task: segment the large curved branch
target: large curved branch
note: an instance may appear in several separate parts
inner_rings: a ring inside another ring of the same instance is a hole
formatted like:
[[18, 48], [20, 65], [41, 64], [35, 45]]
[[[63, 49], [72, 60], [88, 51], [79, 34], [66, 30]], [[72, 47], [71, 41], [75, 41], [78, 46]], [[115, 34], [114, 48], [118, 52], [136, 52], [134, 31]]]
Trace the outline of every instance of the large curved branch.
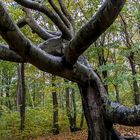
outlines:
[[133, 108], [129, 108], [119, 104], [119, 103], [110, 102], [109, 105], [106, 106], [106, 115], [108, 120], [114, 123], [116, 123], [129, 126], [140, 126], [140, 105], [132, 107]]
[[78, 57], [94, 42], [95, 42], [100, 35], [107, 30], [107, 29], [114, 21], [118, 15], [122, 8], [125, 2], [125, 0], [106, 0], [103, 4], [99, 10], [88, 23], [81, 28], [71, 42], [69, 46], [69, 47], [66, 48], [66, 52], [65, 54], [64, 61], [69, 64], [72, 65], [76, 62]]
[[62, 32], [63, 38], [68, 39], [66, 40], [71, 40], [72, 37], [70, 32], [68, 28], [63, 24], [62, 20], [49, 9], [44, 5], [40, 4], [39, 3], [28, 0], [13, 0], [15, 1], [21, 5], [28, 8], [35, 10], [37, 10], [43, 13], [52, 20], [55, 24], [60, 30]]
[[87, 75], [87, 72], [86, 67], [83, 66], [77, 63], [75, 67], [73, 69], [69, 69], [64, 66], [62, 62], [62, 58], [53, 56], [40, 49], [35, 47], [21, 32], [17, 26], [12, 20], [7, 11], [4, 7], [4, 6], [1, 1], [0, 4], [0, 18], [1, 16], [0, 25], [0, 34], [3, 38], [8, 44], [10, 49], [11, 49], [18, 54], [24, 59], [35, 66], [39, 69], [43, 71], [48, 72], [52, 74], [66, 78], [74, 82], [81, 83], [86, 80], [84, 75]]
[[[61, 69], [61, 59], [59, 58], [54, 57], [46, 53], [40, 49], [38, 49], [24, 36], [16, 25], [12, 20], [7, 11], [1, 1], [0, 3], [0, 18], [1, 16], [0, 25], [0, 33], [1, 35], [8, 44], [10, 49], [11, 49], [18, 54], [24, 59], [26, 59], [26, 60], [40, 69], [47, 71], [51, 73], [58, 73], [56, 69], [59, 68]], [[46, 66], [48, 67], [46, 70]]]
[[58, 32], [55, 32], [43, 29], [35, 20], [36, 19], [32, 19], [30, 18], [29, 20], [29, 17], [26, 17], [22, 19], [17, 22], [17, 26], [20, 28], [22, 28], [26, 25], [28, 25], [31, 29], [31, 30], [39, 35], [42, 39], [46, 40], [50, 38], [62, 36], [62, 33], [57, 31]]
[[105, 112], [105, 117], [108, 121], [109, 122], [116, 123], [129, 126], [140, 126], [140, 105], [132, 107], [133, 108], [129, 108], [124, 106], [119, 103], [113, 102], [107, 97], [107, 93], [104, 86], [103, 85], [101, 81], [101, 80], [96, 72], [89, 68], [89, 73], [88, 71], [89, 79], [93, 82], [95, 87], [97, 87], [99, 92], [97, 93], [100, 98], [101, 102], [102, 102], [103, 112], [104, 114]]
[[2, 44], [0, 44], [0, 59], [2, 60], [14, 62], [18, 62], [18, 63], [22, 62], [26, 62], [24, 59], [13, 51], [11, 50], [6, 46]]

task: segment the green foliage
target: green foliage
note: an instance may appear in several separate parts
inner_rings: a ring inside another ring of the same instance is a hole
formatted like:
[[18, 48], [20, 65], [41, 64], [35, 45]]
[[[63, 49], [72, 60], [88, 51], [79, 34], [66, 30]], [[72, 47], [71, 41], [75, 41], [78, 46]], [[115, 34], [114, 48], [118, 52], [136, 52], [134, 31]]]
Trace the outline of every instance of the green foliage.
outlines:
[[0, 105], [0, 117], [1, 117], [3, 113], [10, 113], [10, 109], [7, 107], [3, 105]]
[[[3, 113], [3, 114], [0, 118], [0, 139], [5, 140], [10, 140], [8, 139], [17, 140], [28, 140], [29, 138], [33, 138], [47, 134], [53, 133], [52, 132], [52, 118], [53, 120], [52, 113], [49, 107], [47, 106], [45, 107], [38, 107], [33, 109], [29, 108], [27, 108], [26, 113], [25, 130], [21, 132], [19, 129], [20, 127], [20, 116], [19, 112], [15, 112]], [[60, 129], [63, 133], [63, 131], [68, 131], [69, 127], [69, 125], [67, 117], [64, 110], [59, 110], [59, 123]], [[79, 114], [77, 123], [81, 122], [80, 121], [80, 116]]]

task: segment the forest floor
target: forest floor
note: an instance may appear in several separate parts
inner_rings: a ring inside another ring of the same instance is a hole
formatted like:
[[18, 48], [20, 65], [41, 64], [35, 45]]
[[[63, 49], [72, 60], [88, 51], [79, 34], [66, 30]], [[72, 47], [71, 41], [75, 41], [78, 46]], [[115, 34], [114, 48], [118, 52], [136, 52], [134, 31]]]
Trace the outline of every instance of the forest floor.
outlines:
[[[33, 140], [86, 140], [87, 138], [87, 131], [85, 130], [81, 130], [83, 131], [74, 132], [76, 133], [65, 132], [58, 134], [60, 135], [55, 135], [55, 136], [53, 135], [40, 137]], [[115, 127], [122, 136], [128, 136], [132, 137], [130, 136], [136, 137], [140, 139], [140, 127], [128, 127], [120, 125], [116, 125]]]

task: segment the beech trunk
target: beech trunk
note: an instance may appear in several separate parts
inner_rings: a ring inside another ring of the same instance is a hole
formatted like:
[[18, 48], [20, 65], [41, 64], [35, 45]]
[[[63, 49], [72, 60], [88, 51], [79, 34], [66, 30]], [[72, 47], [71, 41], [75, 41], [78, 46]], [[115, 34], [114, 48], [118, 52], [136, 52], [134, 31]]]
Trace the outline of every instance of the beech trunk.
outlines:
[[117, 133], [114, 129], [112, 123], [107, 121], [105, 118], [104, 113], [104, 109], [98, 93], [99, 93], [99, 91], [97, 87], [95, 82], [91, 81], [89, 81], [86, 86], [79, 86], [81, 93], [80, 91], [82, 98], [82, 103], [84, 111], [84, 113], [86, 120], [88, 128], [88, 140], [120, 140], [122, 139]]

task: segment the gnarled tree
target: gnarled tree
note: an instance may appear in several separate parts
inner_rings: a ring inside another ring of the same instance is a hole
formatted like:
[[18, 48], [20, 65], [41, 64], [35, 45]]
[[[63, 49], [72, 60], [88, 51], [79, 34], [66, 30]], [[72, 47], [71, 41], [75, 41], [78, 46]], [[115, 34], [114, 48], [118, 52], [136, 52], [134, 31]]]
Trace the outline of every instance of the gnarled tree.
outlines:
[[[122, 139], [116, 132], [113, 127], [113, 123], [117, 123], [131, 126], [136, 125], [140, 125], [140, 106], [136, 106], [132, 108], [128, 108], [122, 105], [113, 102], [108, 99], [105, 89], [100, 78], [93, 68], [91, 68], [87, 61], [84, 57], [80, 57], [84, 52], [87, 49], [97, 40], [100, 35], [106, 31], [108, 27], [112, 24], [120, 12], [122, 8], [125, 3], [125, 0], [105, 0], [102, 5], [96, 13], [81, 29], [77, 31], [75, 30], [73, 17], [69, 13], [63, 0], [58, 0], [59, 6], [55, 4], [53, 0], [47, 0], [53, 10], [49, 8], [41, 2], [40, 3], [35, 1], [29, 0], [14, 0], [20, 5], [21, 5], [26, 13], [26, 17], [20, 21], [16, 25], [10, 16], [10, 15], [2, 1], [0, 1], [0, 34], [7, 43], [7, 45], [0, 44], [0, 59], [17, 62], [26, 62], [30, 63], [38, 68], [43, 71], [48, 72], [54, 75], [60, 76], [69, 80], [77, 83], [81, 92], [83, 108], [88, 127], [88, 140], [118, 140]], [[51, 32], [42, 28], [36, 20], [32, 17], [32, 10], [35, 10], [44, 14], [54, 23], [56, 29], [59, 29], [55, 32]], [[37, 46], [32, 43], [19, 29], [25, 25], [29, 25], [33, 32], [38, 34], [45, 41]]]

